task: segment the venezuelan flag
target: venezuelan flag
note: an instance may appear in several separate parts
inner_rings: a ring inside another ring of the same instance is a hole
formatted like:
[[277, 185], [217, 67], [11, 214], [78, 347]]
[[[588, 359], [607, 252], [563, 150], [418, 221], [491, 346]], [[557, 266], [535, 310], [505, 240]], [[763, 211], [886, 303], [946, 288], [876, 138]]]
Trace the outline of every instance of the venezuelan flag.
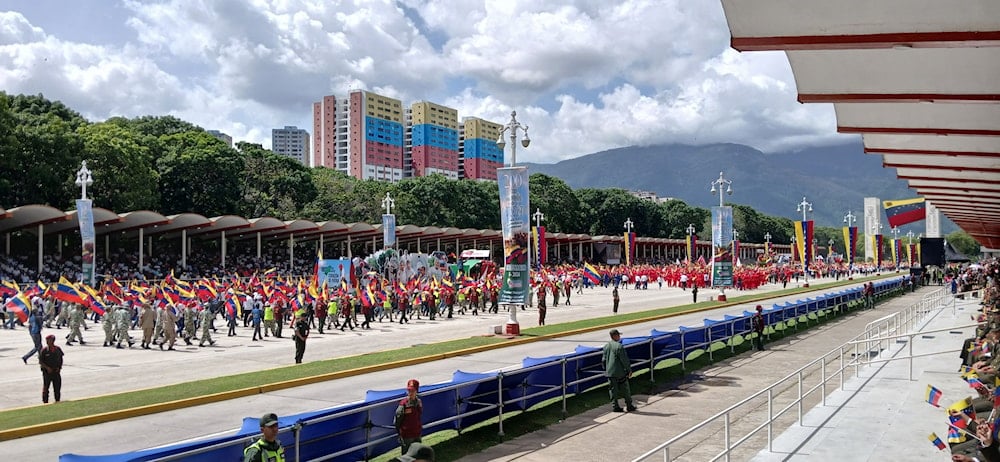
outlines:
[[0, 295], [14, 295], [20, 292], [20, 288], [15, 281], [2, 280], [4, 281], [0, 281]]
[[931, 441], [939, 450], [943, 450], [947, 448], [947, 446], [935, 433], [931, 433], [928, 437], [929, 441]]
[[925, 396], [925, 400], [936, 407], [940, 407], [939, 402], [942, 396], [942, 391], [928, 384], [927, 389]]
[[592, 266], [588, 263], [584, 263], [584, 271], [583, 273], [585, 277], [593, 283], [596, 284], [600, 283], [601, 278], [599, 273], [597, 269]]
[[240, 301], [238, 296], [234, 296], [228, 298], [225, 305], [229, 316], [232, 317], [236, 316], [237, 313], [241, 313], [242, 309]]
[[8, 300], [6, 304], [7, 311], [14, 314], [22, 323], [27, 321], [28, 317], [28, 313], [30, 310], [30, 303], [25, 294], [19, 293]]
[[55, 289], [52, 293], [53, 297], [60, 300], [73, 303], [85, 304], [84, 299], [76, 288], [74, 284], [62, 277], [61, 277], [59, 282], [55, 285]]
[[915, 199], [895, 200], [883, 201], [883, 205], [890, 227], [897, 227], [917, 221], [926, 219], [926, 203], [924, 198], [913, 198]]

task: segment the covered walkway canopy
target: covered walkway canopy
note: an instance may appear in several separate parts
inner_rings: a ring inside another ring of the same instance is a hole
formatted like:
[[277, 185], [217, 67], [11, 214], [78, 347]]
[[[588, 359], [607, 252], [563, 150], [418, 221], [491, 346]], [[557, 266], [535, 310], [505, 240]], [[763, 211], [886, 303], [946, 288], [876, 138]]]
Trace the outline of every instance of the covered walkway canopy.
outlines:
[[933, 0], [764, 0], [758, 1], [722, 0], [732, 37], [731, 46], [738, 51], [784, 50], [794, 74], [800, 103], [834, 103], [838, 132], [862, 134], [865, 152], [883, 157], [883, 167], [896, 169], [896, 175], [985, 247], [1000, 248], [1000, 2], [993, 0], [969, 0], [956, 3]]

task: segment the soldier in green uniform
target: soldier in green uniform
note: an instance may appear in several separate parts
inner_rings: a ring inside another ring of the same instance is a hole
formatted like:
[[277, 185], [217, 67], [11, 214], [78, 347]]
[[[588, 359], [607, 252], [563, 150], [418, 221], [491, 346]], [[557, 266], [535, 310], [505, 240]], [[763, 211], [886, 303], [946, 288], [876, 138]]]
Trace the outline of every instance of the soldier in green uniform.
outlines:
[[130, 348], [135, 344], [130, 337], [129, 332], [129, 328], [131, 321], [131, 307], [127, 306], [116, 311], [115, 328], [115, 335], [117, 338], [117, 348], [123, 348], [122, 343], [123, 341], [127, 342]]
[[244, 450], [243, 462], [284, 462], [284, 449], [277, 440], [278, 428], [278, 419], [275, 413], [270, 413], [264, 415], [260, 420], [261, 438]]
[[621, 398], [625, 400], [627, 411], [631, 412], [636, 410], [631, 395], [629, 380], [632, 374], [630, 362], [625, 349], [621, 342], [621, 334], [616, 328], [610, 331], [611, 341], [604, 346], [602, 361], [605, 368], [605, 374], [609, 381], [609, 393], [614, 412], [624, 412], [617, 401]]
[[80, 329], [86, 314], [86, 308], [77, 304], [71, 305], [70, 321], [69, 326], [71, 331], [67, 341], [67, 345], [72, 345], [75, 338], [78, 339], [82, 346], [86, 343], [83, 339]]
[[192, 345], [191, 339], [198, 340], [196, 336], [197, 315], [193, 308], [190, 305], [185, 307], [183, 314], [184, 328], [183, 339], [187, 345]]
[[204, 347], [205, 342], [208, 342], [210, 346], [215, 344], [215, 342], [211, 337], [211, 333], [210, 331], [212, 323], [215, 317], [215, 313], [206, 304], [201, 311], [200, 323], [202, 331], [201, 332], [201, 339], [199, 343], [199, 347]]
[[110, 307], [105, 313], [102, 319], [102, 325], [105, 335], [104, 347], [112, 346], [114, 343], [114, 328], [115, 312], [120, 307], [116, 305]]

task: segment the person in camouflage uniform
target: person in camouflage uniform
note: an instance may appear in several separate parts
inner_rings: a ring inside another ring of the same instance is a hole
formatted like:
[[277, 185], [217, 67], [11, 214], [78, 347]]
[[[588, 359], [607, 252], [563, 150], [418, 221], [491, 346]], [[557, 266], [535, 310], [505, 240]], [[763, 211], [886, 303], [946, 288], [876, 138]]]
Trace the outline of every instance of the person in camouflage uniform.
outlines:
[[160, 309], [155, 309], [155, 324], [151, 343], [159, 345], [161, 349], [163, 349], [164, 337], [165, 333], [164, 324], [165, 317], [164, 313], [165, 307]]
[[45, 328], [52, 328], [51, 324], [53, 320], [56, 316], [55, 310], [56, 306], [55, 300], [51, 298], [47, 298], [44, 303], [44, 310]]
[[173, 347], [176, 341], [177, 333], [177, 317], [172, 307], [164, 306], [160, 312], [160, 316], [162, 319], [162, 327], [165, 338], [159, 345], [160, 349], [163, 350], [163, 345], [168, 344], [168, 350], [174, 350]]
[[134, 341], [130, 338], [129, 331], [132, 316], [130, 307], [126, 305], [125, 307], [116, 311], [115, 316], [115, 335], [117, 339], [117, 348], [121, 349], [125, 347], [122, 346], [123, 341], [127, 343], [130, 349], [134, 344]]
[[67, 345], [72, 345], [75, 338], [78, 339], [81, 345], [86, 344], [79, 329], [84, 321], [87, 309], [80, 304], [74, 304], [69, 307], [71, 311], [69, 315], [70, 319], [69, 327], [71, 332], [67, 340]]
[[183, 313], [184, 327], [184, 331], [183, 338], [187, 345], [192, 345], [192, 340], [198, 340], [196, 334], [197, 314], [191, 306], [186, 306]]
[[215, 344], [215, 342], [211, 337], [211, 330], [212, 323], [216, 315], [209, 305], [206, 304], [201, 311], [200, 324], [201, 322], [201, 339], [198, 347], [204, 347], [205, 342], [208, 342], [210, 346]]
[[114, 331], [113, 329], [116, 310], [120, 308], [119, 306], [115, 305], [108, 309], [102, 319], [102, 325], [105, 335], [104, 348], [114, 344]]
[[68, 325], [69, 313], [68, 306], [64, 303], [58, 313], [56, 317], [56, 328], [60, 330], [63, 325]]

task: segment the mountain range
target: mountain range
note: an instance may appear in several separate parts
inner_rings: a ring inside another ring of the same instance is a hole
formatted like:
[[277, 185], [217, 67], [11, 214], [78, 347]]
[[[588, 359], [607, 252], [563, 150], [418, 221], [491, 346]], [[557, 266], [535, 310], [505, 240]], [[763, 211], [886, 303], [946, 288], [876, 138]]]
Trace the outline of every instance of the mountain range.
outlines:
[[[863, 144], [859, 141], [846, 144], [784, 152], [766, 153], [749, 146], [731, 143], [700, 145], [675, 144], [616, 148], [550, 164], [525, 164], [531, 173], [541, 173], [560, 178], [573, 188], [620, 188], [636, 191], [650, 191], [662, 198], [675, 198], [692, 205], [707, 208], [718, 204], [718, 196], [710, 193], [711, 185], [722, 171], [726, 180], [731, 180], [733, 193], [724, 198], [726, 203], [747, 205], [765, 214], [801, 220], [797, 206], [803, 199], [812, 204], [813, 212], [809, 217], [820, 226], [841, 226], [848, 211], [858, 217], [858, 224], [863, 225], [863, 197], [876, 197], [883, 200], [913, 198], [919, 195], [903, 180], [897, 179], [895, 169], [882, 168], [882, 156], [863, 153]], [[923, 232], [923, 222], [913, 223], [914, 232]], [[942, 219], [942, 228], [956, 228], [946, 219]]]

